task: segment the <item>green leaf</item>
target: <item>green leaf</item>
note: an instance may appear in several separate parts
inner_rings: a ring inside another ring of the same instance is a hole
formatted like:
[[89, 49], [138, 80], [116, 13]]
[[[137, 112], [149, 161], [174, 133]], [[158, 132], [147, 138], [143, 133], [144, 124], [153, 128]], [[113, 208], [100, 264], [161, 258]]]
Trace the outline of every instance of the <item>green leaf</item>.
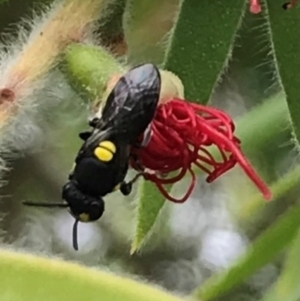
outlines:
[[242, 149], [247, 155], [262, 149], [274, 142], [274, 146], [278, 144], [278, 137], [290, 128], [290, 122], [287, 105], [282, 94], [281, 93], [264, 100], [261, 104], [257, 105], [244, 115], [236, 120], [236, 136], [240, 138], [242, 142], [241, 145]]
[[214, 87], [219, 78], [220, 74], [230, 58], [235, 35], [241, 23], [248, 1], [242, 0], [217, 0], [212, 2], [207, 0], [201, 1], [200, 5], [198, 0], [184, 0], [181, 5], [181, 9], [171, 37], [164, 63], [164, 69], [171, 71], [178, 75], [184, 84], [187, 100], [204, 104], [208, 102]]
[[300, 75], [299, 69], [300, 61], [300, 47], [297, 40], [300, 35], [300, 28], [298, 23], [300, 16], [300, 8], [296, 7], [286, 11], [281, 8], [282, 1], [264, 0], [267, 5], [269, 16], [270, 31], [271, 35], [276, 65], [280, 82], [285, 92], [292, 122], [293, 130], [299, 149], [300, 137], [300, 97], [299, 93]]
[[122, 18], [127, 0], [110, 0], [108, 3], [105, 11], [101, 17], [99, 26], [96, 31], [99, 33], [101, 44], [109, 47], [112, 44], [120, 42], [124, 39], [124, 35], [122, 23]]
[[77, 44], [75, 43], [68, 46], [65, 53], [62, 69], [70, 83], [74, 88], [86, 97], [90, 101], [102, 96], [105, 90], [108, 81], [111, 76], [115, 74], [122, 73], [123, 69], [119, 63], [115, 60], [113, 56], [100, 47], [90, 46], [82, 44]]
[[1, 300], [44, 301], [70, 300], [75, 301], [97, 301], [101, 300], [110, 301], [132, 301], [136, 300], [141, 301], [180, 301], [180, 299], [156, 288], [150, 286], [139, 282], [109, 273], [85, 267], [75, 264], [56, 259], [49, 259], [32, 255], [19, 253], [8, 250], [0, 250], [0, 281]]
[[[161, 195], [160, 191], [150, 182], [141, 179], [142, 184], [138, 183], [139, 186], [137, 194], [138, 198], [137, 219], [136, 223], [135, 234], [131, 245], [131, 249], [130, 254], [132, 254], [141, 247], [142, 244], [146, 242], [146, 237], [147, 239], [151, 235], [151, 231], [153, 227], [154, 223], [164, 204], [165, 200]], [[148, 202], [145, 201], [148, 200]]]
[[299, 215], [300, 215], [300, 206], [294, 206], [286, 212], [272, 225], [259, 236], [247, 250], [244, 255], [239, 258], [229, 269], [214, 275], [201, 285], [194, 293], [197, 298], [202, 301], [212, 300], [223, 295], [235, 287], [240, 284], [255, 272], [278, 257], [281, 252], [289, 245], [297, 233], [300, 223]]
[[125, 11], [123, 17], [123, 24], [126, 42], [128, 46], [127, 56], [131, 65], [138, 64], [146, 61], [161, 65], [164, 57], [165, 49], [164, 41], [166, 38], [166, 34], [172, 26], [179, 0], [142, 0], [144, 1], [136, 0], [127, 0]]
[[266, 294], [262, 299], [262, 301], [299, 301], [300, 299], [300, 238], [300, 228], [299, 228], [297, 237], [295, 238], [287, 255], [285, 265], [277, 282]]
[[[222, 70], [230, 56], [235, 34], [241, 22], [245, 8], [246, 0], [214, 1], [202, 1], [200, 6], [197, 0], [185, 0], [181, 2], [181, 9], [170, 40], [164, 63], [163, 69], [174, 72], [183, 81], [186, 97], [189, 100], [204, 104], [208, 102]], [[158, 193], [154, 185], [143, 180], [140, 180], [140, 193], [138, 201], [138, 220], [135, 232], [135, 236], [131, 250], [133, 252], [141, 247], [145, 242], [148, 237], [163, 206], [165, 201], [164, 197]], [[169, 184], [168, 191], [172, 193], [172, 187], [176, 187]]]
[[[270, 190], [272, 191], [274, 201], [279, 199], [284, 196], [294, 188], [299, 187], [300, 183], [300, 166], [296, 166], [296, 167], [287, 172], [284, 176], [280, 177], [278, 181], [270, 186]], [[248, 200], [245, 204], [242, 204], [238, 211], [238, 215], [237, 217], [240, 223], [244, 224], [251, 221], [251, 223], [255, 222], [253, 217], [255, 216], [260, 209], [266, 208], [270, 204], [265, 202], [261, 194], [258, 194]]]

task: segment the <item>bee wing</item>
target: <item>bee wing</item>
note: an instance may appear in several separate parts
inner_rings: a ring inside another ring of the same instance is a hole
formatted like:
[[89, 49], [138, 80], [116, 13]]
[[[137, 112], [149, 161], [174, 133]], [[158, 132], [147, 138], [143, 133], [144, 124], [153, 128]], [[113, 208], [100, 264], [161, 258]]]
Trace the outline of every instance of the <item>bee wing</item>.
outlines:
[[159, 98], [161, 83], [161, 78], [158, 69], [152, 64], [143, 64], [128, 71], [125, 75], [121, 77], [112, 91], [109, 95], [102, 113], [101, 117], [95, 126], [92, 132], [84, 132], [79, 135], [86, 140], [82, 146], [78, 156], [89, 155], [93, 150], [101, 141], [113, 139], [115, 141], [120, 141], [128, 143], [135, 141], [137, 137], [144, 132], [154, 117]]
[[121, 77], [108, 97], [106, 104], [102, 112], [102, 117], [98, 128], [106, 129], [111, 128], [119, 135], [121, 139], [127, 139], [128, 141], [135, 140], [139, 135], [143, 133], [154, 117], [159, 98], [161, 83], [161, 78], [158, 69], [152, 64], [143, 64], [128, 71], [125, 75]]

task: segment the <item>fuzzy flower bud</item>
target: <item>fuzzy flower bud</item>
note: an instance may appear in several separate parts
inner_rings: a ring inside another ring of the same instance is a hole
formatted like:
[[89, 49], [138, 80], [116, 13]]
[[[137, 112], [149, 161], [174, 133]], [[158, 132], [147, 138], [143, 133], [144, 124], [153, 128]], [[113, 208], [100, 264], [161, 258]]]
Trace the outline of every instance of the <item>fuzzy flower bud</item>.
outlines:
[[[46, 98], [38, 94], [45, 88], [49, 72], [56, 66], [59, 56], [68, 44], [75, 41], [83, 41], [91, 28], [91, 24], [97, 19], [102, 8], [106, 0], [65, 0], [63, 1], [55, 1], [51, 8], [39, 18], [35, 18], [29, 24], [31, 28], [29, 33], [25, 32], [24, 26], [20, 26], [19, 36], [17, 41], [6, 47], [10, 50], [7, 53], [3, 54], [0, 60], [0, 128], [2, 131], [2, 138], [0, 142], [5, 145], [5, 134], [11, 138], [13, 136], [20, 137], [16, 130], [12, 121], [19, 119], [19, 115], [30, 117], [35, 111], [36, 106], [40, 104]], [[27, 135], [32, 136], [31, 132], [23, 132], [22, 139]]]

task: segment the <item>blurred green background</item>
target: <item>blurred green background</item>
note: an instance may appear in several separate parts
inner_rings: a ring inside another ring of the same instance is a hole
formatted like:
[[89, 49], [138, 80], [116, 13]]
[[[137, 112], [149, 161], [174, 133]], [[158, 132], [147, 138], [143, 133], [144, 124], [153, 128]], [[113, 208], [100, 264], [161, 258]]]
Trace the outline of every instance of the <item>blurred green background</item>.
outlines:
[[[160, 215], [152, 236], [140, 253], [130, 256], [129, 251], [135, 223], [135, 207], [134, 196], [122, 197], [119, 193], [107, 197], [105, 216], [97, 223], [79, 226], [79, 236], [80, 252], [73, 251], [71, 243], [72, 218], [66, 211], [23, 208], [21, 200], [60, 200], [61, 187], [66, 180], [80, 143], [77, 132], [87, 128], [86, 122], [89, 115], [88, 106], [82, 103], [82, 99], [69, 87], [61, 74], [54, 73], [43, 96], [50, 101], [57, 100], [58, 106], [54, 109], [44, 109], [36, 119], [33, 132], [37, 134], [32, 147], [11, 154], [9, 162], [12, 170], [4, 175], [1, 190], [1, 240], [4, 245], [11, 245], [15, 248], [59, 256], [67, 260], [75, 260], [84, 264], [142, 278], [183, 295], [188, 295], [213, 275], [229, 267], [247, 248], [259, 236], [294, 204], [299, 203], [300, 181], [299, 170], [294, 170], [300, 160], [291, 139], [291, 132], [288, 126], [278, 128], [274, 139], [262, 143], [259, 148], [248, 143], [245, 147], [246, 153], [261, 175], [269, 183], [275, 183], [276, 197], [274, 202], [266, 205], [240, 170], [236, 168], [214, 183], [209, 185], [199, 175], [197, 187], [191, 198], [184, 205], [167, 204]], [[237, 36], [229, 64], [212, 96], [210, 104], [223, 109], [240, 122], [242, 133], [253, 120], [244, 117], [257, 105], [269, 102], [274, 107], [285, 98], [280, 94], [280, 87], [274, 75], [275, 70], [271, 54], [271, 46], [263, 28], [265, 20], [264, 16], [258, 17], [247, 12]], [[97, 29], [101, 37], [100, 41], [112, 50], [123, 64], [134, 65], [143, 62], [151, 62], [161, 65], [164, 58], [166, 40], [174, 22], [179, 2], [174, 0], [146, 1], [137, 7], [135, 14], [130, 15], [132, 23], [126, 23], [124, 35], [122, 21], [130, 19], [123, 0], [115, 3], [111, 15], [102, 19]], [[281, 273], [285, 256], [282, 252], [244, 279], [228, 293], [215, 300], [259, 300], [276, 281]], [[41, 5], [52, 1], [29, 1], [12, 0], [0, 5], [0, 31], [14, 35], [14, 24], [25, 18], [31, 18], [33, 9], [40, 10]], [[5, 34], [1, 40], [6, 42]]]

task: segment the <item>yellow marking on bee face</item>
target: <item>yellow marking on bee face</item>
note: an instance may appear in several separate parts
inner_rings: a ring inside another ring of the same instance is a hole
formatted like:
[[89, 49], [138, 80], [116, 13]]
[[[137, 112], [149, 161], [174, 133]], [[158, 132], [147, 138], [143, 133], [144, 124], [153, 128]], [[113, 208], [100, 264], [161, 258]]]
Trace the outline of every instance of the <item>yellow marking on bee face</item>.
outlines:
[[90, 221], [90, 217], [89, 214], [83, 213], [79, 215], [79, 220], [82, 222], [86, 222]]
[[113, 157], [113, 153], [106, 149], [101, 147], [97, 147], [94, 151], [95, 156], [101, 161], [107, 162], [111, 161]]
[[112, 191], [116, 191], [120, 189], [121, 184], [117, 184], [113, 189]]
[[110, 141], [106, 140], [101, 142], [100, 141], [99, 146], [104, 148], [110, 151], [114, 154], [116, 153], [116, 148], [115, 144]]

